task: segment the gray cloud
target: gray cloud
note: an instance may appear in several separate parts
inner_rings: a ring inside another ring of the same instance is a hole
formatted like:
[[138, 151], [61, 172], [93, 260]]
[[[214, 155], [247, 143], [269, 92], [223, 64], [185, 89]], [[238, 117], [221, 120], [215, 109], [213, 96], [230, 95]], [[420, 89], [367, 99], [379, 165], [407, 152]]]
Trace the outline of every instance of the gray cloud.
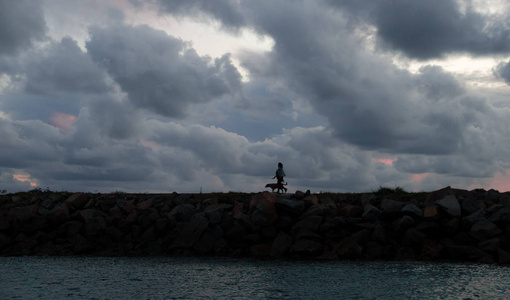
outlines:
[[32, 45], [34, 41], [40, 41], [45, 38], [46, 26], [42, 9], [41, 2], [37, 1], [20, 0], [18, 1], [0, 1], [0, 54], [14, 54], [19, 50], [23, 50], [28, 48]]
[[36, 94], [47, 95], [54, 95], [60, 93], [66, 93], [95, 94], [107, 92], [109, 88], [106, 83], [106, 76], [78, 46], [70, 37], [62, 39], [61, 43], [55, 44], [44, 50], [47, 54], [41, 52], [31, 65], [24, 71], [27, 75], [26, 88], [28, 92]]
[[332, 5], [340, 8], [344, 11], [348, 12], [360, 20], [374, 25], [377, 29], [377, 34], [383, 47], [401, 51], [410, 57], [422, 60], [442, 57], [447, 54], [456, 53], [467, 53], [477, 55], [506, 54], [510, 53], [510, 25], [506, 18], [483, 14], [475, 11], [469, 1], [465, 2], [465, 7], [461, 7], [459, 0], [437, 0], [429, 1], [411, 0], [358, 1], [344, 0], [342, 1], [327, 1]]
[[100, 28], [96, 27], [90, 29], [91, 39], [87, 43], [87, 49], [93, 60], [104, 68], [128, 95], [129, 99], [134, 105], [168, 117], [183, 117], [188, 106], [193, 103], [204, 103], [225, 96], [238, 96], [239, 90], [241, 76], [233, 66], [228, 55], [213, 61], [209, 58], [199, 56], [181, 40], [168, 36], [162, 31], [155, 30], [147, 26], [130, 27], [122, 26], [115, 28]]
[[499, 64], [498, 65], [494, 70], [494, 73], [497, 77], [502, 78], [509, 86], [510, 84], [510, 62], [503, 62]]
[[219, 20], [225, 26], [229, 28], [236, 28], [244, 25], [244, 18], [239, 9], [237, 1], [233, 0], [190, 0], [186, 1], [172, 0], [158, 0], [161, 11], [167, 13], [179, 16], [202, 16], [202, 15]]

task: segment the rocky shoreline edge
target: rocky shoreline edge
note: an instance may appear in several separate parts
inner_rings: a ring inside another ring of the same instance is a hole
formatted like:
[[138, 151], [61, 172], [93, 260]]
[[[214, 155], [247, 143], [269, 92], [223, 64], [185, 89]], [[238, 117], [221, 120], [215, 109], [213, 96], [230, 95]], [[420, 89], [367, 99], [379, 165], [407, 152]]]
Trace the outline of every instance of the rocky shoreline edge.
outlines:
[[334, 260], [386, 260], [453, 261], [510, 264], [510, 193], [503, 193], [493, 190], [463, 190], [447, 187], [440, 190], [424, 193], [408, 193], [399, 189], [381, 189], [375, 193], [355, 194], [313, 194], [308, 191], [280, 195], [267, 192], [255, 193], [173, 194], [136, 194], [118, 193], [104, 194], [34, 191], [0, 196], [0, 256], [38, 255], [52, 256], [73, 255], [116, 256], [228, 256], [276, 259], [295, 258]]

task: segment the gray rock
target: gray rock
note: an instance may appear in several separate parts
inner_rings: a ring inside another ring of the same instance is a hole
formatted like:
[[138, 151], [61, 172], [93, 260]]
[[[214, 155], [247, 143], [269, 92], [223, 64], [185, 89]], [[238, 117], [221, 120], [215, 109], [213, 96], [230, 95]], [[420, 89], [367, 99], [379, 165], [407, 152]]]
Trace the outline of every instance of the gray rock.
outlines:
[[491, 222], [499, 224], [504, 223], [510, 223], [510, 207], [503, 207], [492, 214], [489, 218], [489, 219]]
[[297, 234], [300, 231], [308, 230], [313, 231], [317, 231], [323, 220], [324, 219], [320, 216], [312, 216], [302, 220], [298, 221], [292, 228], [292, 230], [293, 234]]
[[393, 227], [394, 231], [399, 232], [403, 232], [409, 228], [414, 225], [415, 222], [413, 218], [409, 216], [405, 215], [404, 216], [398, 219], [393, 222]]
[[461, 215], [461, 208], [459, 203], [457, 199], [454, 195], [448, 195], [443, 198], [437, 201], [436, 204], [438, 205], [446, 211], [450, 216], [455, 217], [460, 217]]
[[477, 211], [468, 216], [464, 217], [461, 221], [461, 225], [466, 228], [471, 228], [471, 226], [483, 218], [483, 213], [484, 213], [483, 209], [481, 209]]
[[482, 200], [473, 197], [470, 197], [462, 199], [461, 204], [461, 208], [465, 211], [471, 214], [481, 209], [486, 209], [485, 205]]
[[468, 234], [479, 241], [483, 241], [491, 238], [498, 235], [502, 234], [502, 230], [493, 223], [486, 219], [482, 218], [474, 224], [473, 225]]
[[411, 203], [405, 206], [401, 209], [401, 213], [402, 212], [413, 217], [423, 218], [424, 214], [423, 210], [421, 209], [416, 205]]
[[303, 200], [292, 200], [288, 199], [278, 198], [277, 203], [276, 201], [277, 208], [280, 208], [293, 214], [297, 215], [301, 214], [304, 210], [305, 206], [305, 204]]
[[381, 211], [377, 208], [374, 206], [370, 204], [366, 204], [364, 207], [364, 211], [362, 215], [362, 218], [367, 221], [374, 221], [378, 218], [381, 213]]
[[85, 194], [81, 193], [75, 193], [66, 199], [65, 202], [71, 207], [76, 210], [82, 209], [87, 203], [89, 201], [89, 197]]
[[183, 229], [172, 245], [172, 248], [188, 248], [193, 246], [193, 244], [199, 240], [202, 234], [209, 224], [209, 222], [207, 218], [201, 215], [197, 214], [192, 219], [189, 223], [185, 225]]
[[321, 254], [324, 249], [324, 247], [321, 242], [320, 244], [319, 242], [310, 240], [303, 239], [298, 241], [291, 247], [290, 252], [291, 254], [295, 254], [308, 257], [311, 256], [317, 256]]
[[381, 203], [381, 210], [384, 212], [399, 212], [403, 208], [405, 204], [399, 201], [397, 201], [389, 199], [383, 199]]
[[282, 231], [280, 231], [273, 242], [273, 243], [270, 250], [270, 256], [275, 258], [279, 258], [283, 256], [288, 250], [291, 246], [293, 242], [293, 240], [292, 236], [288, 235], [288, 234]]

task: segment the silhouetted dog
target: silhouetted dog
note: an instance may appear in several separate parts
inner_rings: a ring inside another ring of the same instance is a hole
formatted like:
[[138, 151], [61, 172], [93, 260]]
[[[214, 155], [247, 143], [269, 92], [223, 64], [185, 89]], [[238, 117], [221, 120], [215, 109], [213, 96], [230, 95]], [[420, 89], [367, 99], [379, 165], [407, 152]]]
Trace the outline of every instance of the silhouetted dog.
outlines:
[[287, 192], [287, 189], [283, 186], [286, 185], [287, 185], [287, 183], [283, 184], [273, 183], [269, 183], [265, 185], [266, 189], [268, 187], [272, 189], [272, 191], [273, 193], [276, 188], [277, 190], [277, 192], [280, 193], [280, 190]]

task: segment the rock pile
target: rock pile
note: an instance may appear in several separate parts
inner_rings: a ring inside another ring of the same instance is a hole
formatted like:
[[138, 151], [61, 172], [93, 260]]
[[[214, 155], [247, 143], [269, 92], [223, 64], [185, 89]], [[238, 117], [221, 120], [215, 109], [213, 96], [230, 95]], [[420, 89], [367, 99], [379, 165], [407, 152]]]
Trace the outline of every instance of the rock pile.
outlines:
[[119, 193], [105, 194], [34, 192], [0, 196], [0, 255], [91, 255], [114, 256], [143, 255], [210, 255], [251, 256], [263, 258], [293, 258], [387, 260], [450, 260], [510, 264], [510, 194], [481, 190], [467, 191], [448, 187], [431, 193], [315, 194], [297, 192], [293, 194], [277, 195], [266, 192], [254, 194], [239, 193], [215, 194], [131, 194]]

